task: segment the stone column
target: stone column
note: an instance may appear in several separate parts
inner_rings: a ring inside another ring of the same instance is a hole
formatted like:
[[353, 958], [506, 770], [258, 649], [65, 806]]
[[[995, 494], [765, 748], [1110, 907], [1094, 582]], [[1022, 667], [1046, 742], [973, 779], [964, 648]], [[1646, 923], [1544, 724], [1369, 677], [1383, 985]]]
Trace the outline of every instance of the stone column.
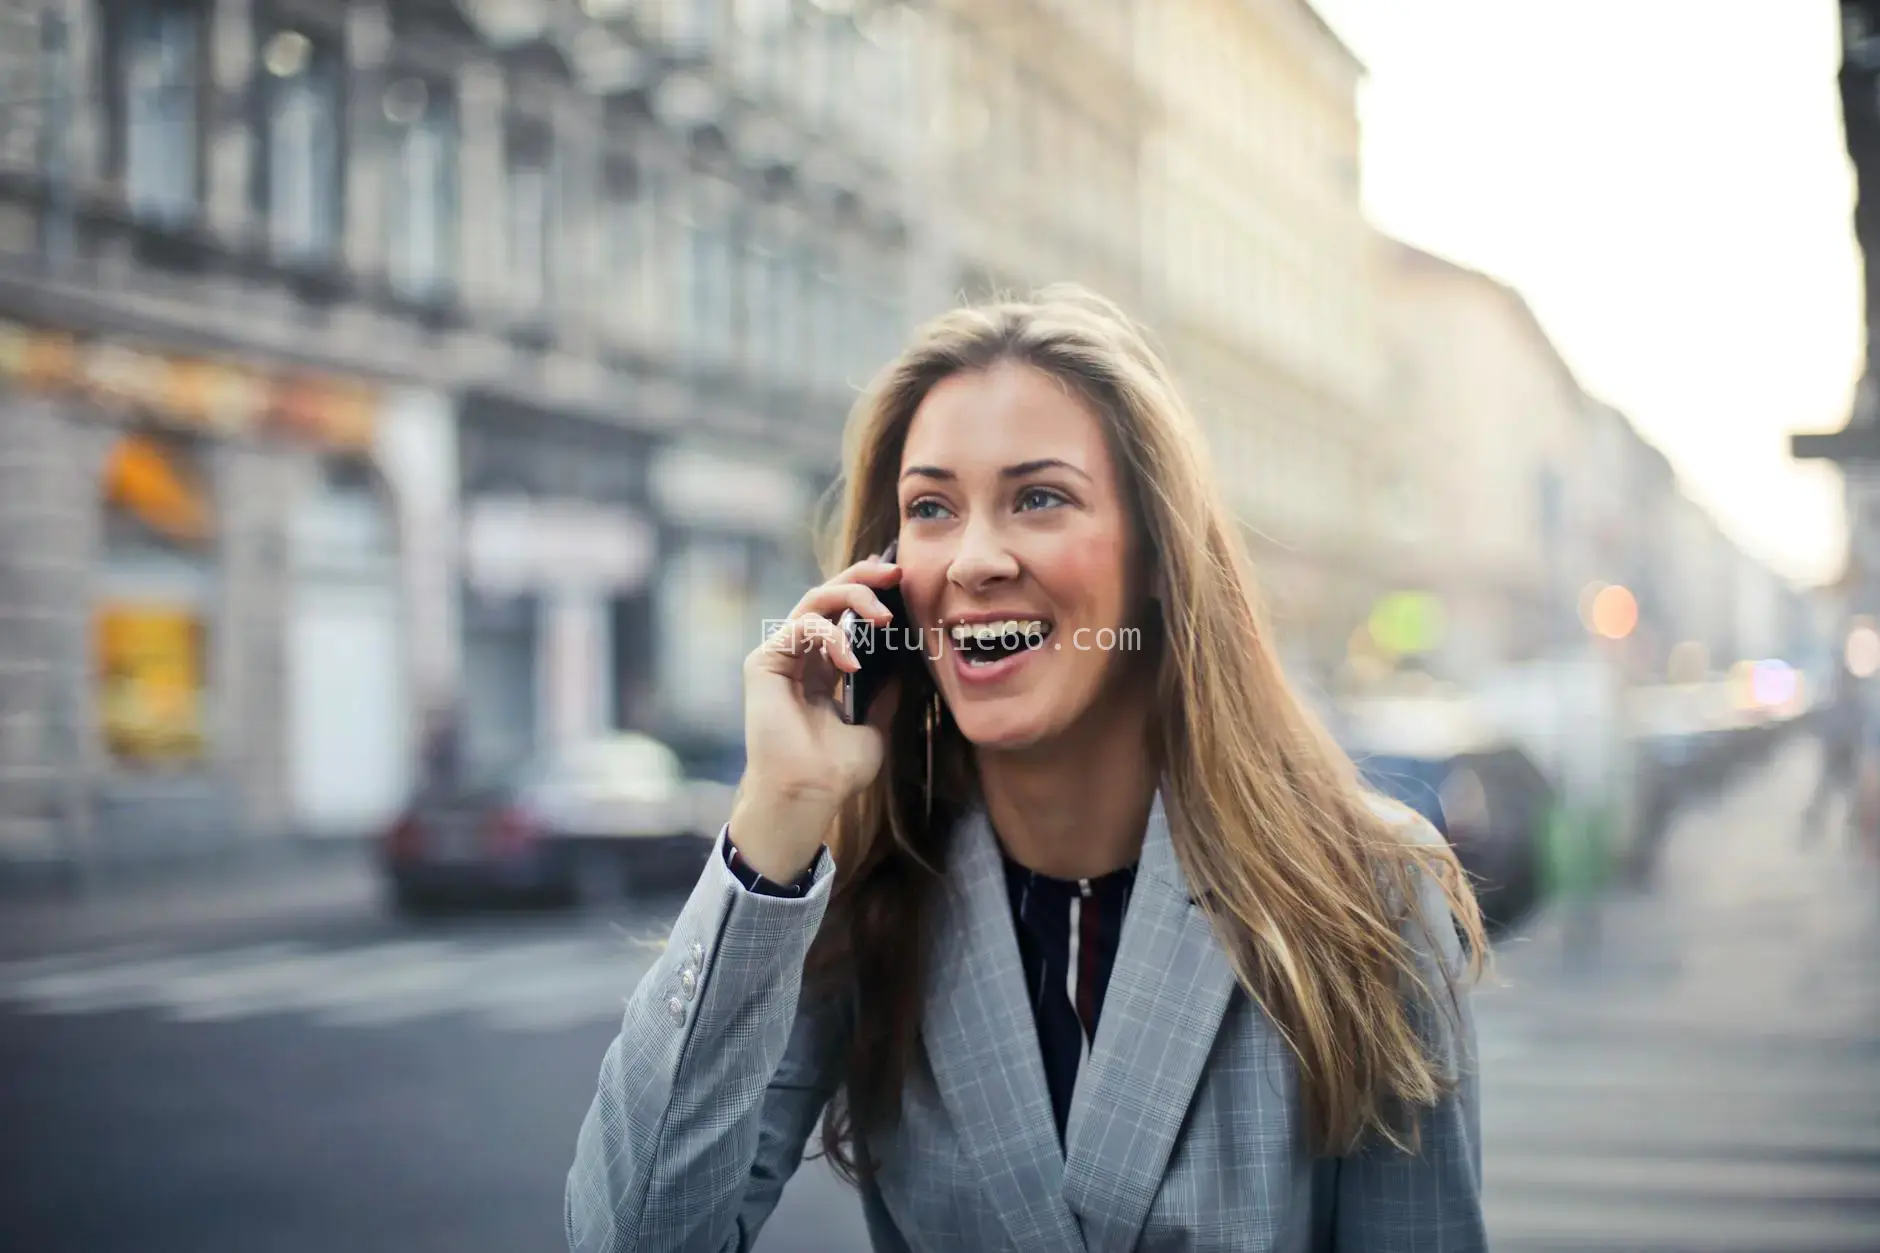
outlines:
[[217, 506], [216, 526], [220, 537], [219, 600], [212, 627], [212, 758], [236, 801], [237, 836], [267, 838], [285, 833], [289, 810], [287, 759], [287, 648], [291, 594], [287, 528], [292, 509], [306, 489], [306, 476], [318, 470], [310, 454], [280, 448], [221, 442], [212, 450]]
[[93, 826], [87, 777], [96, 760], [93, 668], [88, 594], [90, 555], [96, 544], [97, 465], [105, 437], [77, 423], [56, 402], [18, 394], [0, 394], [0, 871], [22, 862], [85, 867], [91, 862]]

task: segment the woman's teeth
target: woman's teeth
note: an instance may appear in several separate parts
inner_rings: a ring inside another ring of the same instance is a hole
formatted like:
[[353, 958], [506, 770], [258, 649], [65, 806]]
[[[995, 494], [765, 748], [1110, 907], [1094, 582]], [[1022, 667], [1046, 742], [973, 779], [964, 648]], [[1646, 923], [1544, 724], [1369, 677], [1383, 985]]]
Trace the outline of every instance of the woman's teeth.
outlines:
[[957, 625], [951, 629], [951, 637], [956, 648], [960, 650], [970, 665], [990, 665], [1020, 651], [1037, 648], [1051, 632], [1053, 624], [1043, 620], [1003, 620], [1003, 621]]
[[1048, 633], [1051, 624], [1042, 620], [1004, 620], [1006, 621], [968, 624], [953, 627], [951, 632], [954, 643], [958, 646], [989, 644], [1005, 641], [1014, 642], [1040, 640]]

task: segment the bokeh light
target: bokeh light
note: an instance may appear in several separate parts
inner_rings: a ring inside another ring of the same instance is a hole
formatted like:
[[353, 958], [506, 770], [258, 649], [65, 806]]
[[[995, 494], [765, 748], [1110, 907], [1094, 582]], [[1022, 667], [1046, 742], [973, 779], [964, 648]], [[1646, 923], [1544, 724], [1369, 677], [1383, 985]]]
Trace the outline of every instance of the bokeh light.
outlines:
[[1624, 586], [1610, 585], [1599, 591], [1593, 599], [1590, 615], [1592, 631], [1602, 637], [1613, 640], [1621, 640], [1629, 636], [1637, 626], [1639, 614], [1636, 598]]
[[1870, 623], [1862, 622], [1853, 627], [1847, 636], [1844, 657], [1846, 667], [1856, 678], [1868, 678], [1880, 671], [1880, 632]]

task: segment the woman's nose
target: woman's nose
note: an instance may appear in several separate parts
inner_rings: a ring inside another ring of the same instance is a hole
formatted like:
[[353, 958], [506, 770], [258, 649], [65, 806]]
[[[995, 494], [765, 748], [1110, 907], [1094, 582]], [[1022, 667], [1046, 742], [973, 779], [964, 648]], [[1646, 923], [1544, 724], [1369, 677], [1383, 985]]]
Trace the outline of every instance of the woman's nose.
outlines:
[[988, 585], [1017, 577], [1020, 565], [995, 528], [982, 522], [968, 522], [948, 568], [948, 582], [965, 592], [976, 593]]

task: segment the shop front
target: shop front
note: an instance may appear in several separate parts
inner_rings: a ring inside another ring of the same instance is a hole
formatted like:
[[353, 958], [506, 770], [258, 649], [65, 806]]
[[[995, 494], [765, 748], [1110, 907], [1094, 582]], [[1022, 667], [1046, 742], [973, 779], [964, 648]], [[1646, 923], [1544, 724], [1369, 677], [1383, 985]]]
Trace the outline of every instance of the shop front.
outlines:
[[461, 410], [462, 523], [461, 692], [455, 707], [461, 764], [475, 774], [499, 774], [540, 753], [630, 724], [635, 694], [644, 688], [652, 644], [637, 627], [650, 619], [648, 602], [659, 537], [644, 508], [645, 445], [627, 432], [472, 398]]
[[5, 715], [26, 733], [8, 739], [0, 771], [34, 785], [7, 788], [2, 856], [86, 862], [130, 860], [287, 830], [293, 826], [290, 542], [296, 502], [335, 465], [367, 465], [374, 393], [361, 385], [175, 354], [148, 344], [0, 321], [0, 409], [5, 415], [7, 496], [17, 505], [1, 524], [1, 608], [11, 622], [35, 624], [11, 640], [15, 672], [27, 681], [5, 687]]

